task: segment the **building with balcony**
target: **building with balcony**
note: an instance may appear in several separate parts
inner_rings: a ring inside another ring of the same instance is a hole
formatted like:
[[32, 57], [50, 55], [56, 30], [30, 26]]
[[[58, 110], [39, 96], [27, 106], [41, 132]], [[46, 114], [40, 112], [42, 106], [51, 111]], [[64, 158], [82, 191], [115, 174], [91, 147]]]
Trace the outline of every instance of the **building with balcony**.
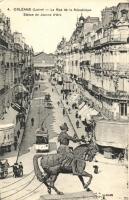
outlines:
[[22, 33], [17, 32], [11, 33], [10, 19], [4, 15], [0, 9], [0, 118], [2, 118], [7, 108], [11, 105], [12, 99], [13, 87], [14, 89], [15, 84], [24, 84], [29, 87], [29, 83], [27, 84], [28, 80], [28, 76], [31, 75], [32, 77], [33, 67], [33, 49], [26, 44], [25, 41], [24, 36], [23, 38]]
[[[58, 58], [62, 59], [62, 65], [64, 73], [70, 76], [76, 80], [82, 80], [83, 84], [82, 85], [86, 94], [93, 103], [96, 109], [101, 113], [105, 120], [107, 120], [106, 125], [109, 119], [114, 123], [114, 130], [112, 130], [117, 132], [117, 127], [115, 131], [115, 124], [121, 123], [121, 127], [128, 127], [129, 117], [129, 3], [119, 3], [118, 5], [110, 8], [105, 8], [102, 12], [102, 22], [97, 17], [93, 18], [84, 18], [82, 15], [77, 22], [76, 27], [69, 41], [61, 42], [62, 44], [61, 48], [57, 47], [56, 53]], [[126, 136], [127, 134], [127, 128], [122, 130], [126, 130]], [[111, 125], [109, 122], [107, 126]], [[104, 129], [102, 132], [106, 133]]]
[[25, 42], [22, 33], [17, 32], [11, 33], [10, 19], [3, 14], [0, 9], [0, 141], [0, 154], [4, 152], [11, 151], [11, 147], [14, 142], [16, 119], [16, 115], [20, 112], [25, 112], [25, 107], [27, 104], [29, 94], [29, 90], [31, 93], [34, 82], [33, 58], [33, 48], [28, 46]]

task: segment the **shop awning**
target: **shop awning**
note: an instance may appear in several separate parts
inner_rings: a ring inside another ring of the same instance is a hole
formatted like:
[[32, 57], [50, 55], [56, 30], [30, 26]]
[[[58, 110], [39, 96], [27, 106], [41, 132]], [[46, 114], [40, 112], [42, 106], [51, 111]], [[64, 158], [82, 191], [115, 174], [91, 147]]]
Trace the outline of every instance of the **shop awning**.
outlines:
[[15, 111], [20, 112], [25, 112], [26, 111], [25, 108], [16, 103], [11, 103], [11, 106]]
[[69, 103], [71, 104], [77, 101], [79, 98], [80, 97], [79, 94], [76, 94], [72, 95], [69, 99]]
[[122, 123], [114, 122], [116, 121], [111, 122], [104, 120], [100, 121], [99, 120], [96, 124], [95, 134], [96, 138], [96, 143], [99, 145], [103, 146], [107, 146], [119, 148], [125, 149], [126, 148], [128, 144], [128, 140], [129, 124], [127, 123]]
[[90, 115], [93, 116], [97, 115], [98, 113], [99, 112], [94, 109], [91, 109], [90, 111]]
[[81, 116], [81, 120], [84, 121], [86, 117], [87, 122], [88, 121], [91, 120], [91, 117], [97, 115], [98, 113], [96, 110], [87, 106], [87, 110], [86, 108], [84, 112], [83, 112]]
[[11, 107], [8, 107], [10, 108], [5, 111], [7, 111], [6, 115], [5, 113], [3, 119], [0, 120], [0, 124], [2, 125], [2, 124], [6, 125], [4, 124], [16, 124], [16, 116], [18, 113], [16, 110]]
[[81, 116], [81, 120], [84, 121], [86, 117], [87, 122], [88, 121], [91, 120], [91, 116], [90, 113], [91, 109], [87, 106], [87, 110], [86, 108], [84, 112], [83, 112]]
[[84, 107], [85, 103], [86, 102], [82, 102], [78, 107], [79, 111], [80, 110]]
[[88, 108], [88, 106], [86, 105], [84, 105], [81, 110], [79, 110], [78, 114], [82, 116], [83, 114], [84, 113], [85, 113]]

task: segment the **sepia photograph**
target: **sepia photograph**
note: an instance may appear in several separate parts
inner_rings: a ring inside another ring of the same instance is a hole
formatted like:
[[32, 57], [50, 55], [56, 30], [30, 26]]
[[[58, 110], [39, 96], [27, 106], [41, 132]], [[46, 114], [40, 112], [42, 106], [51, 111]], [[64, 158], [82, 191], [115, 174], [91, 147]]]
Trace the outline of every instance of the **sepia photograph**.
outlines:
[[129, 0], [35, 0], [0, 0], [0, 200], [129, 200], [129, 190], [128, 185], [129, 181], [128, 164], [129, 136]]

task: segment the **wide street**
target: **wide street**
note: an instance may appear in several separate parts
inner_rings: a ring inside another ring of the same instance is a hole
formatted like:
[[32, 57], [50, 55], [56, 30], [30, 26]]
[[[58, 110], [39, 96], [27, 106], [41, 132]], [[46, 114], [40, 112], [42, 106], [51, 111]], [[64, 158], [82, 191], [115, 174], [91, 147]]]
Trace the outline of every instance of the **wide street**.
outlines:
[[[24, 177], [15, 179], [12, 175], [12, 167], [10, 170], [9, 176], [5, 179], [0, 181], [0, 189], [1, 199], [14, 200], [21, 200], [25, 199], [30, 200], [38, 200], [40, 196], [47, 194], [47, 190], [44, 184], [41, 184], [37, 179], [34, 174], [33, 167], [33, 157], [36, 153], [35, 148], [35, 133], [36, 129], [40, 126], [45, 117], [46, 119], [43, 125], [48, 129], [50, 141], [50, 153], [55, 153], [57, 148], [57, 137], [60, 132], [60, 125], [65, 122], [68, 124], [69, 130], [69, 134], [73, 136], [74, 132], [73, 129], [67, 117], [62, 115], [62, 105], [58, 106], [57, 103], [61, 98], [56, 91], [54, 86], [51, 85], [46, 75], [45, 80], [37, 82], [36, 84], [41, 87], [34, 91], [34, 95], [31, 103], [31, 107], [23, 141], [21, 145], [20, 153], [18, 161], [22, 161], [24, 168]], [[102, 194], [106, 195], [104, 199], [123, 200], [127, 195], [126, 185], [127, 181], [127, 175], [125, 167], [121, 165], [112, 164], [108, 164], [101, 162], [96, 164], [99, 166], [99, 173], [94, 175], [93, 168], [94, 162], [92, 163], [87, 163], [86, 170], [93, 175], [93, 179], [90, 188], [94, 193], [96, 193], [102, 197]], [[65, 193], [70, 193], [79, 192], [84, 190], [77, 176], [69, 175], [64, 175], [60, 174], [56, 182], [57, 188]], [[52, 102], [54, 108], [50, 109], [44, 108], [44, 104], [42, 98], [46, 93], [50, 93]], [[16, 158], [13, 154], [7, 158], [12, 166]], [[34, 126], [31, 126], [31, 120], [32, 116], [34, 119]], [[52, 92], [52, 88], [55, 90]], [[72, 143], [69, 145], [73, 145]], [[53, 194], [56, 192], [52, 192]]]

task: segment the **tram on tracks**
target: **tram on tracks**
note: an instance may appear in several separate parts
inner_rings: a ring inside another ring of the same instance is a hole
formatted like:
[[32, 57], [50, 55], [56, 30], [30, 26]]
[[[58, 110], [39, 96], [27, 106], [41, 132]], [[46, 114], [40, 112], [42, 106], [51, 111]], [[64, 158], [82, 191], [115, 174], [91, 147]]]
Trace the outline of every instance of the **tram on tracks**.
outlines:
[[36, 130], [36, 141], [35, 148], [37, 153], [40, 152], [49, 152], [49, 137], [48, 130], [42, 129], [40, 129], [40, 128]]

